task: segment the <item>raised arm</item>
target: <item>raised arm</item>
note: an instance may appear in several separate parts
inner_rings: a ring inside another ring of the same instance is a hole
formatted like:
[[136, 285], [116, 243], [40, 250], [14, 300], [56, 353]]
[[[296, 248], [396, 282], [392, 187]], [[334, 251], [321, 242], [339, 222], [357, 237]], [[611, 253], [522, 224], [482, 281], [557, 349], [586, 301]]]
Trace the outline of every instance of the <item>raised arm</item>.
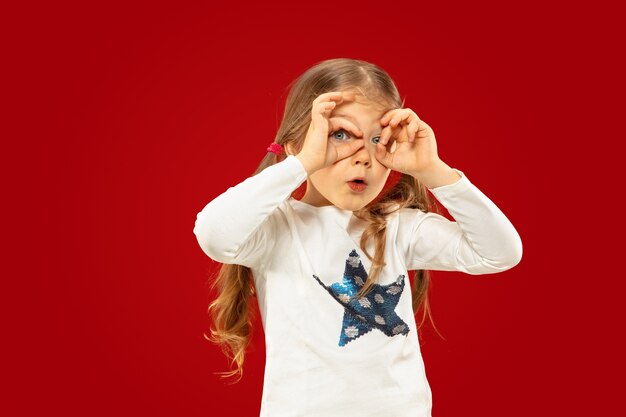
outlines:
[[429, 189], [455, 220], [451, 221], [436, 213], [425, 213], [416, 209], [406, 210], [400, 214], [400, 226], [398, 232], [399, 243], [406, 249], [406, 261], [408, 270], [422, 269], [460, 271], [470, 274], [487, 274], [500, 272], [510, 269], [520, 262], [522, 255], [522, 245], [521, 238], [512, 224], [497, 206], [473, 184], [468, 179], [462, 171], [454, 169], [461, 177], [453, 183]]
[[244, 265], [250, 267], [255, 266], [273, 246], [273, 226], [269, 215], [282, 203], [307, 179], [307, 173], [303, 165], [295, 156], [289, 155], [285, 160], [269, 167], [229, 189], [208, 203], [197, 215], [193, 231], [201, 248], [207, 256], [219, 262]]

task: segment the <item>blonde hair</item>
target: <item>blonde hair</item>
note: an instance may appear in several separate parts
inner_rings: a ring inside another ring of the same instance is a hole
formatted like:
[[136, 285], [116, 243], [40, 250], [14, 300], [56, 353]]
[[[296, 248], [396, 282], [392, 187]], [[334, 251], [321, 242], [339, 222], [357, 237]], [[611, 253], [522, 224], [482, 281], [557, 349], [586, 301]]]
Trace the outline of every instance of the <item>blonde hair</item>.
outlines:
[[[282, 121], [274, 141], [286, 149], [287, 145], [298, 153], [302, 147], [311, 119], [312, 101], [321, 94], [332, 91], [357, 90], [369, 99], [390, 104], [391, 108], [402, 108], [404, 104], [391, 77], [383, 70], [374, 64], [360, 60], [347, 58], [336, 58], [317, 63], [290, 84]], [[205, 338], [221, 346], [223, 352], [238, 368], [223, 374], [227, 377], [238, 374], [240, 380], [243, 375], [244, 352], [251, 342], [253, 311], [250, 307], [250, 297], [256, 296], [250, 268], [235, 264], [222, 264], [210, 289], [217, 289], [217, 298], [210, 303], [208, 311], [212, 318], [211, 336]], [[353, 215], [368, 222], [360, 241], [360, 247], [372, 263], [366, 283], [356, 296], [360, 298], [368, 293], [376, 282], [385, 264], [383, 257], [386, 239], [386, 216], [402, 208], [414, 208], [425, 212], [432, 211], [440, 213], [438, 208], [429, 195], [426, 187], [412, 176], [392, 171], [386, 186], [375, 200], [362, 209], [355, 211]], [[428, 314], [434, 327], [428, 299], [428, 289], [430, 285], [430, 278], [427, 270], [415, 270], [412, 294], [414, 315], [423, 305], [423, 314], [418, 331]], [[258, 174], [266, 168], [283, 160], [286, 156], [268, 152], [252, 175]], [[373, 256], [366, 251], [366, 243], [373, 238], [375, 251]], [[299, 197], [296, 189], [291, 196]]]

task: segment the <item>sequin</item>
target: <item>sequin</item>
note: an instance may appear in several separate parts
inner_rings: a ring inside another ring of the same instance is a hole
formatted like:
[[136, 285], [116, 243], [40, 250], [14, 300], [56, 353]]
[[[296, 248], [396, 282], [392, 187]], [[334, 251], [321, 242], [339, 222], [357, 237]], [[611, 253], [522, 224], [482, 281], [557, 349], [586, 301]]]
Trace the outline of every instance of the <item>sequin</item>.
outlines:
[[358, 328], [354, 326], [350, 326], [346, 328], [345, 331], [346, 336], [350, 338], [354, 338], [358, 336], [358, 332], [359, 332]]
[[391, 286], [387, 291], [387, 293], [391, 294], [395, 294], [394, 295], [400, 292], [401, 292], [401, 288], [397, 286], [393, 285], [395, 286]]
[[393, 328], [393, 331], [392, 329], [393, 334], [398, 334], [402, 332], [405, 328], [405, 325], [403, 324], [401, 325], [399, 325]]
[[[312, 275], [317, 281], [344, 309], [343, 321], [339, 341], [339, 346], [343, 346], [375, 329], [379, 330], [390, 337], [400, 334], [407, 335], [410, 330], [408, 325], [396, 314], [394, 310], [398, 303], [405, 284], [405, 275], [399, 275], [394, 283], [386, 285], [373, 284], [371, 292], [364, 297], [356, 300], [356, 295], [367, 280], [367, 274], [356, 250], [352, 250], [347, 258], [342, 282], [336, 282], [327, 287], [316, 275]], [[364, 281], [361, 277], [365, 277]]]

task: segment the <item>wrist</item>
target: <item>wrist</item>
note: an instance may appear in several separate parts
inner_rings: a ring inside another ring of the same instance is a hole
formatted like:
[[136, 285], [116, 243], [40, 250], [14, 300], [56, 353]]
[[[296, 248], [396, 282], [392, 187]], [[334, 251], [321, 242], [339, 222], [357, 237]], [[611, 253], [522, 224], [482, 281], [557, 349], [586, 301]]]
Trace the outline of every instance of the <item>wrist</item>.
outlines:
[[461, 176], [453, 169], [443, 161], [440, 160], [427, 168], [411, 175], [416, 179], [430, 189], [433, 189], [442, 186], [451, 184], [461, 179]]
[[294, 156], [301, 162], [307, 173], [308, 177], [316, 171], [315, 167], [311, 165], [309, 161], [300, 153]]

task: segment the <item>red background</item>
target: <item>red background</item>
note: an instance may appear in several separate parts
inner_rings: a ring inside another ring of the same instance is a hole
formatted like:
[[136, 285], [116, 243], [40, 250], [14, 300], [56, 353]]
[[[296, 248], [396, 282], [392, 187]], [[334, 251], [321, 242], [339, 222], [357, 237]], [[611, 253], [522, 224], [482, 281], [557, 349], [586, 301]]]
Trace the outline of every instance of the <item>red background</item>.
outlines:
[[426, 322], [422, 346], [436, 416], [499, 416], [598, 415], [610, 411], [621, 382], [612, 383], [623, 367], [618, 342], [623, 325], [621, 256], [621, 154], [613, 148], [624, 136], [618, 111], [623, 109], [622, 35], [616, 12], [598, 2], [581, 10], [566, 2], [481, 3], [359, 2], [340, 4], [306, 2], [277, 5], [218, 2], [190, 4], [124, 3], [32, 5], [3, 12], [5, 64], [5, 161], [3, 165], [6, 272], [3, 311], [6, 346], [4, 415], [122, 415], [205, 416], [228, 412], [249, 416], [259, 415], [265, 354], [262, 327], [255, 328], [253, 347], [246, 357], [244, 378], [238, 385], [226, 386], [214, 372], [227, 370], [228, 362], [220, 350], [202, 337], [209, 324], [206, 311], [211, 298], [206, 277], [217, 266], [202, 253], [192, 232], [196, 214], [210, 200], [252, 174], [273, 138], [282, 114], [287, 84], [316, 62], [333, 57], [350, 57], [372, 61], [391, 73], [406, 103], [435, 130], [440, 158], [461, 171], [505, 212], [523, 238], [524, 254], [520, 265], [504, 273], [480, 276], [434, 271], [430, 305], [444, 341]]

